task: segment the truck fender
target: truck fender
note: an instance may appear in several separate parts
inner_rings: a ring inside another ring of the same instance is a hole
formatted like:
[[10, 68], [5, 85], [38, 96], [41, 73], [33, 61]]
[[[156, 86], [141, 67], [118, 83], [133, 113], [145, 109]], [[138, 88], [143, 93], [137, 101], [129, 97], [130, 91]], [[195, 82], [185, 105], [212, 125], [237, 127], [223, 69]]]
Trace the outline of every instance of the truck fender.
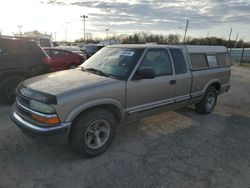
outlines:
[[203, 89], [203, 93], [205, 93], [208, 87], [213, 84], [215, 83], [219, 83], [221, 86], [221, 81], [218, 79], [213, 79], [211, 80], [205, 85]]
[[66, 122], [71, 122], [81, 113], [86, 110], [91, 108], [100, 106], [105, 105], [111, 105], [115, 107], [119, 111], [120, 115], [120, 120], [121, 122], [124, 121], [125, 117], [125, 112], [124, 108], [118, 100], [111, 98], [103, 98], [95, 100], [82, 104], [81, 104], [76, 107], [66, 116], [65, 121]]

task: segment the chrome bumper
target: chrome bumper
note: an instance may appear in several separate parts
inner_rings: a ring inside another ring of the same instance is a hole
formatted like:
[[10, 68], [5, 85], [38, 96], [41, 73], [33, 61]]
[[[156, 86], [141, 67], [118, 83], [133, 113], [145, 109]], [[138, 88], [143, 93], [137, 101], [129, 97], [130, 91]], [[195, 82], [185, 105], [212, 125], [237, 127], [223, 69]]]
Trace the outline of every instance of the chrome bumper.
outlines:
[[44, 136], [58, 133], [63, 132], [68, 132], [70, 128], [71, 124], [70, 122], [68, 123], [61, 123], [52, 127], [42, 127], [33, 123], [31, 123], [27, 121], [20, 116], [15, 112], [12, 112], [11, 114], [11, 118], [17, 125], [20, 128], [25, 132], [32, 135], [39, 136]]

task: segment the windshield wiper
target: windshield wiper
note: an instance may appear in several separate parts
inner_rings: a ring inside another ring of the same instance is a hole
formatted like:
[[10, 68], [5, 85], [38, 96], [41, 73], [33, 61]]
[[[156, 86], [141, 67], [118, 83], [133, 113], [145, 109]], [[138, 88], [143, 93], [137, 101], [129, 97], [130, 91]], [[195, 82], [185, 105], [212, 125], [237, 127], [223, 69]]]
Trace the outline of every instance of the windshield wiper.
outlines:
[[82, 71], [85, 71], [100, 75], [100, 76], [104, 76], [109, 77], [111, 76], [98, 69], [92, 68], [87, 68], [81, 67]]

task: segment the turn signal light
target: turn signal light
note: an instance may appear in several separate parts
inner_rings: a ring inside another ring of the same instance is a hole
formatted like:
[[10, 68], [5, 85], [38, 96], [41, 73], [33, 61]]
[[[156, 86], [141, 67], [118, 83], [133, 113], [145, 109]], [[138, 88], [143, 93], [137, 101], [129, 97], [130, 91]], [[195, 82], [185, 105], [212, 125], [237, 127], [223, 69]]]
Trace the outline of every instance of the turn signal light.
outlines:
[[60, 119], [59, 121], [58, 117], [55, 117], [47, 118], [34, 114], [32, 114], [31, 117], [36, 120], [42, 123], [49, 124], [56, 124], [60, 123]]

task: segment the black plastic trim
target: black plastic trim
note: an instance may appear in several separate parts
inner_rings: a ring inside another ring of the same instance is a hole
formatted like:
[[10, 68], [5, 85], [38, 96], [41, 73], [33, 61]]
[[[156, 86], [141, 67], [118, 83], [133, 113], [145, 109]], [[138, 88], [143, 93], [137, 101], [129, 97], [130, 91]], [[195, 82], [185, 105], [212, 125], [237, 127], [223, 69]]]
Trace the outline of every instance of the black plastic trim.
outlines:
[[[36, 101], [48, 104], [52, 104], [56, 105], [57, 104], [57, 100], [56, 96], [43, 92], [32, 89], [24, 86], [23, 83], [21, 83], [17, 86], [16, 93], [16, 94], [20, 96], [21, 97], [27, 98], [29, 99], [36, 100]], [[24, 88], [29, 91], [29, 93], [25, 93], [25, 94], [21, 92], [22, 88], [23, 90]], [[40, 97], [38, 97], [38, 96], [42, 96], [42, 98]], [[37, 94], [37, 97], [36, 96]]]

